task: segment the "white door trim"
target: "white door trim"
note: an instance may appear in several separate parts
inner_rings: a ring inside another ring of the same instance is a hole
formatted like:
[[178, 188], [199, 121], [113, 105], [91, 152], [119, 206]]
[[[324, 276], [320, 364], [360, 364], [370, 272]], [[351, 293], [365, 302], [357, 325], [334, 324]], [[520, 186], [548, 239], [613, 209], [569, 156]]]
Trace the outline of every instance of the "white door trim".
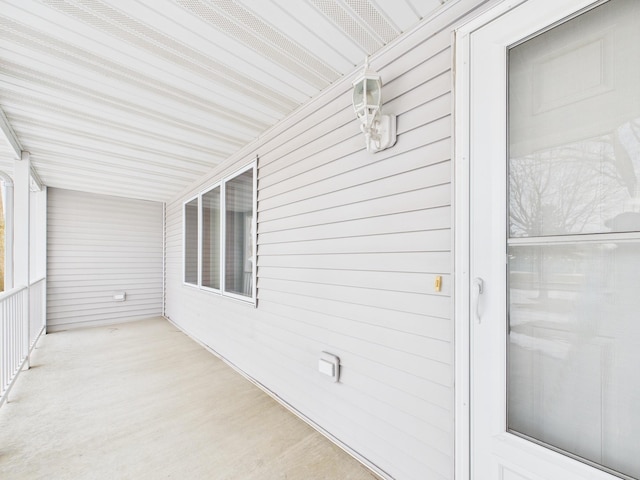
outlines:
[[454, 37], [454, 149], [453, 178], [454, 271], [454, 388], [455, 398], [454, 421], [454, 479], [459, 480], [466, 480], [470, 478], [470, 412], [469, 408], [470, 366], [469, 291], [470, 234], [469, 229], [469, 129], [468, 100], [469, 84], [468, 59], [469, 55], [469, 33], [463, 34], [456, 30]]
[[[470, 94], [472, 87], [469, 67], [471, 34], [504, 14], [529, 0], [504, 0], [456, 29], [454, 36], [454, 161], [453, 169], [454, 207], [454, 333], [455, 351], [454, 355], [455, 371], [455, 447], [454, 474], [456, 480], [466, 480], [471, 478], [471, 381], [471, 362], [472, 358], [470, 300], [471, 233], [470, 176], [469, 160], [471, 149], [470, 113], [471, 101]], [[533, 30], [541, 30], [557, 19], [570, 15], [587, 6], [596, 3], [596, 0], [536, 0], [542, 11], [552, 12], [548, 18], [541, 16]], [[540, 455], [541, 460], [548, 455], [555, 456], [555, 452], [547, 452], [543, 447], [531, 445], [534, 455]], [[514, 32], [505, 32], [505, 38], [513, 37]]]
[[470, 362], [470, 286], [471, 280], [469, 276], [470, 262], [470, 171], [469, 164], [470, 142], [470, 74], [469, 69], [470, 47], [470, 34], [525, 0], [501, 3], [457, 28], [454, 34], [454, 147], [453, 184], [454, 206], [453, 210], [454, 230], [454, 364], [455, 404], [454, 479], [459, 480], [471, 479], [471, 443], [470, 398], [471, 367]]

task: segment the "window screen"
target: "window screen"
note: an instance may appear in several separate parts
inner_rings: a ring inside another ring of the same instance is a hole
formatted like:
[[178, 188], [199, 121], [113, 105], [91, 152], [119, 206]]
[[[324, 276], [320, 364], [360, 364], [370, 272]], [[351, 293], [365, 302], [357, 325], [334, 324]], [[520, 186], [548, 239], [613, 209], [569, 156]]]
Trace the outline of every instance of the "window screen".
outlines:
[[184, 282], [197, 285], [198, 281], [198, 241], [199, 237], [198, 228], [198, 199], [196, 198], [184, 204]]
[[225, 291], [244, 296], [252, 296], [254, 260], [253, 243], [253, 220], [254, 210], [253, 181], [253, 168], [226, 182], [225, 189]]

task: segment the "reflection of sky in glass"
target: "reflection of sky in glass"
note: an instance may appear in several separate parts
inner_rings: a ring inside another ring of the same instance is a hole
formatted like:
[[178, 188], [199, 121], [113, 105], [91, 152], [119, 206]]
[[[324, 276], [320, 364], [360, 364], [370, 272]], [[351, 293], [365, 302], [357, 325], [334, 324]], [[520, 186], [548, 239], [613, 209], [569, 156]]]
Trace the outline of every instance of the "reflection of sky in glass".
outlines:
[[612, 134], [550, 148], [522, 157], [510, 159], [510, 236], [517, 237], [640, 230], [640, 206], [638, 196], [638, 178], [640, 174], [640, 120], [624, 123]]

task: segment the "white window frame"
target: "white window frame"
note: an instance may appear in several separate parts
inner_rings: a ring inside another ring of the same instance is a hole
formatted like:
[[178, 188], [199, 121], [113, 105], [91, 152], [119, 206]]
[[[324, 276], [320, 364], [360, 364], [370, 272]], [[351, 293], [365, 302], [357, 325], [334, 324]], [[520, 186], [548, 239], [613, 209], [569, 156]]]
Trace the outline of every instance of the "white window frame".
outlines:
[[[201, 267], [200, 263], [201, 251], [201, 202], [200, 195], [196, 195], [189, 198], [183, 202], [182, 209], [183, 224], [182, 233], [182, 281], [183, 285], [194, 288], [198, 288], [200, 286], [201, 274], [200, 276]], [[196, 283], [186, 282], [187, 240], [187, 225], [186, 206], [194, 200], [197, 200], [197, 213], [198, 211], [197, 220], [198, 237], [197, 248], [197, 276]]]
[[[224, 248], [222, 243], [224, 239], [223, 234], [223, 229], [224, 221], [222, 217], [223, 213], [223, 182], [221, 181], [212, 185], [204, 191], [200, 193], [199, 214], [199, 218], [201, 222], [200, 228], [199, 245], [199, 287], [203, 290], [219, 294], [222, 293], [223, 282], [222, 271], [223, 270], [222, 263], [224, 260]], [[220, 188], [220, 224], [219, 228], [220, 242], [220, 246], [219, 259], [221, 267], [220, 268], [220, 287], [218, 289], [202, 285], [202, 271], [203, 265], [202, 256], [204, 252], [204, 232], [203, 225], [204, 221], [203, 210], [203, 201], [201, 197], [217, 188]]]
[[[210, 185], [199, 193], [189, 198], [183, 202], [183, 270], [182, 275], [183, 285], [218, 295], [238, 300], [247, 303], [257, 304], [257, 194], [257, 161], [254, 161], [242, 168], [224, 177], [216, 183]], [[225, 259], [226, 247], [226, 183], [249, 171], [252, 171], [252, 208], [253, 212], [251, 230], [253, 234], [250, 239], [252, 243], [253, 260], [251, 296], [246, 296], [226, 291], [225, 279], [226, 273], [226, 263]], [[202, 272], [203, 264], [202, 260], [203, 248], [203, 195], [215, 189], [220, 187], [220, 289], [216, 289], [202, 285]], [[185, 281], [186, 263], [186, 220], [185, 209], [186, 205], [194, 200], [198, 199], [198, 231], [197, 284], [190, 283]]]
[[[256, 287], [257, 271], [257, 168], [256, 161], [252, 163], [224, 178], [221, 183], [222, 187], [221, 192], [221, 216], [224, 215], [224, 220], [221, 221], [222, 230], [221, 237], [221, 291], [222, 295], [239, 300], [256, 304], [257, 286]], [[225, 259], [226, 247], [226, 183], [243, 174], [252, 169], [252, 179], [253, 183], [252, 188], [252, 207], [253, 211], [252, 226], [253, 235], [251, 239], [252, 243], [253, 260], [252, 277], [252, 287], [251, 296], [246, 296], [226, 291], [226, 287], [225, 283], [226, 277], [226, 263]]]

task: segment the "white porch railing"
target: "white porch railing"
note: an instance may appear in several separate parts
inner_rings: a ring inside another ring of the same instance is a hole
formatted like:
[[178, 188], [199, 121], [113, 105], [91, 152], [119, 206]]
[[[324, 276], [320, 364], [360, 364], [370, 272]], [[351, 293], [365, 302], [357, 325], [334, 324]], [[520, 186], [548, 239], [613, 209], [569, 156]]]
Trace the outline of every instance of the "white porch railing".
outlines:
[[21, 369], [27, 364], [30, 352], [45, 329], [46, 319], [45, 309], [46, 287], [46, 279], [43, 278], [31, 284], [30, 292], [26, 286], [18, 287], [0, 294], [0, 406], [6, 401], [9, 391], [13, 385]]

